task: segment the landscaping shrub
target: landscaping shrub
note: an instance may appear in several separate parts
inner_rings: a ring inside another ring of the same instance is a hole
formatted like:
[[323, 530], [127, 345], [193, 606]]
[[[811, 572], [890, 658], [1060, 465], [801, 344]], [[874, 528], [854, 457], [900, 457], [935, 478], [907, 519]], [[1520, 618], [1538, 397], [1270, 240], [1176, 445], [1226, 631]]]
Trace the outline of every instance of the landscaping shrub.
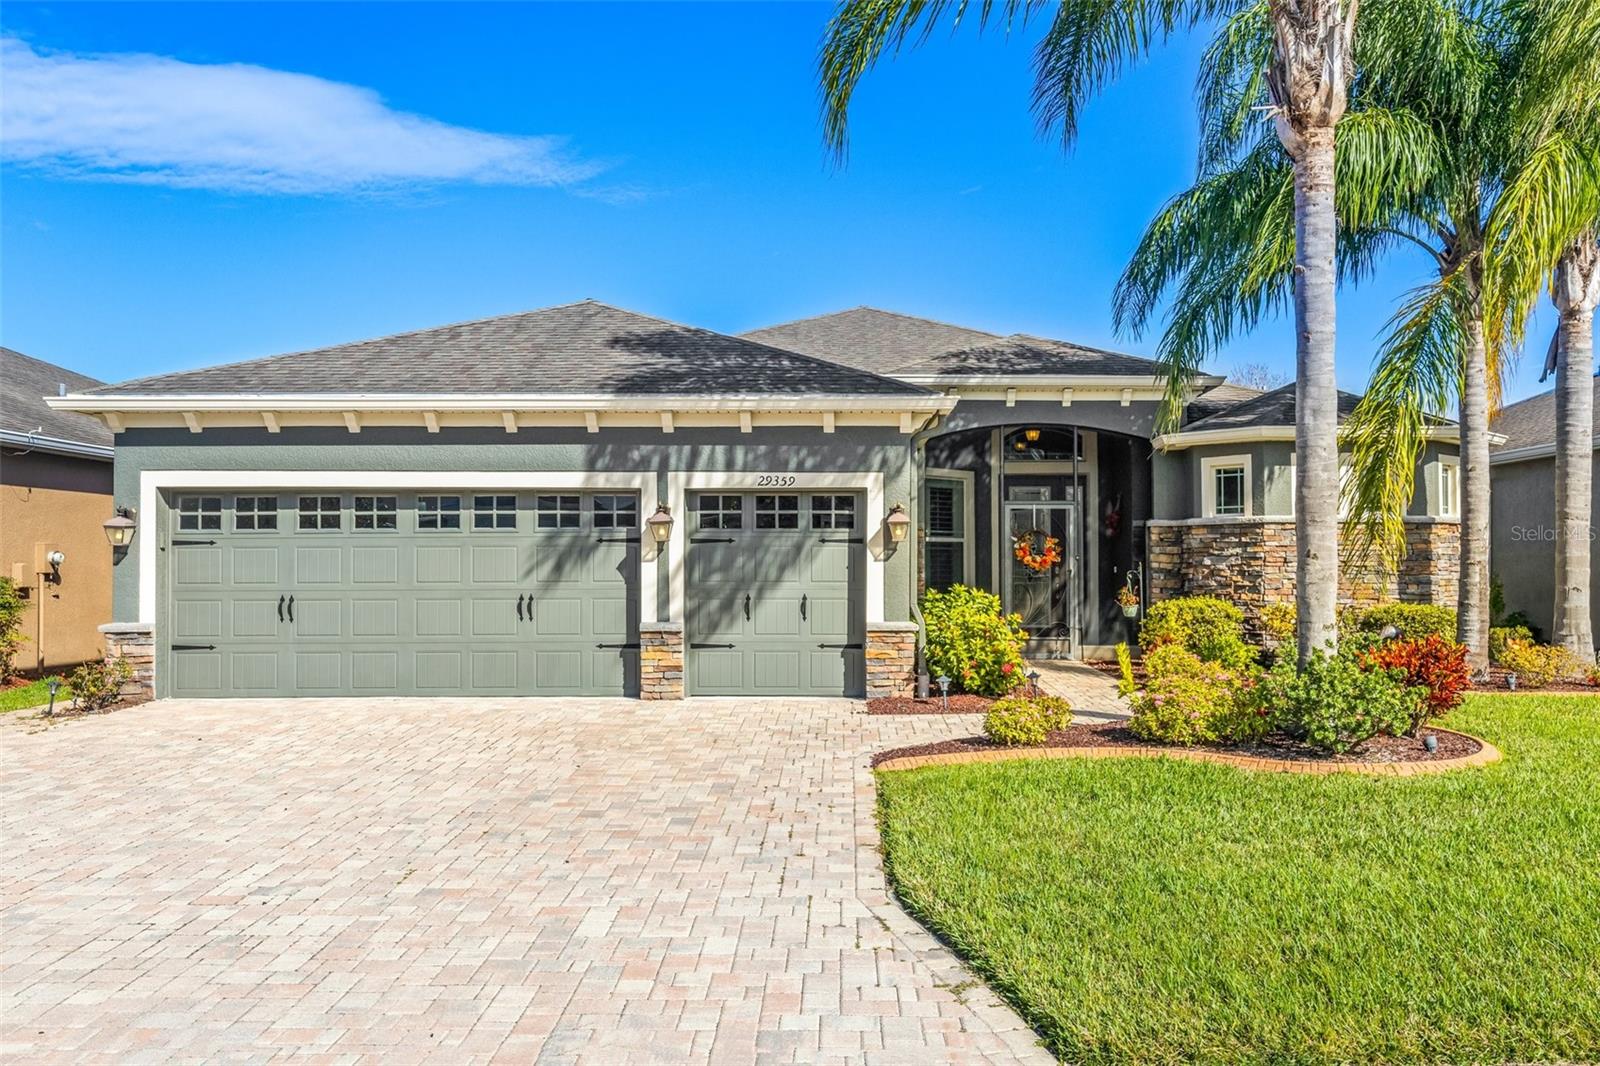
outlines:
[[1243, 640], [1243, 611], [1224, 600], [1211, 597], [1179, 597], [1158, 602], [1150, 607], [1140, 631], [1140, 642], [1147, 655], [1165, 645], [1177, 644], [1204, 660], [1219, 664], [1228, 669], [1241, 670], [1256, 664], [1256, 651]]
[[927, 632], [924, 656], [931, 676], [948, 676], [959, 690], [980, 695], [1001, 696], [1024, 682], [1022, 650], [1026, 635], [1018, 615], [1003, 615], [998, 595], [957, 584], [944, 591], [928, 590], [920, 602]]
[[1066, 699], [1043, 695], [1034, 697], [1009, 697], [997, 701], [990, 706], [984, 721], [984, 732], [993, 741], [1010, 746], [1043, 744], [1050, 732], [1066, 728], [1071, 724], [1072, 710]]
[[1524, 628], [1531, 634], [1531, 639], [1536, 643], [1542, 642], [1543, 632], [1525, 612], [1519, 610], [1509, 613], [1501, 622], [1501, 626], [1507, 628]]
[[1260, 612], [1260, 625], [1270, 645], [1275, 648], [1295, 644], [1297, 636], [1297, 608], [1294, 602], [1273, 602], [1265, 605]]
[[1252, 740], [1264, 735], [1271, 722], [1255, 708], [1249, 694], [1249, 678], [1214, 662], [1206, 661], [1177, 643], [1167, 643], [1145, 657], [1147, 676], [1146, 687], [1132, 696], [1133, 716], [1128, 723], [1129, 730], [1143, 739], [1166, 744], [1189, 745], [1214, 742]]
[[1357, 623], [1358, 630], [1376, 633], [1391, 625], [1397, 629], [1401, 638], [1409, 640], [1421, 639], [1431, 635], [1437, 635], [1447, 640], [1455, 640], [1457, 625], [1456, 611], [1451, 607], [1414, 603], [1390, 603], [1368, 609], [1360, 613]]
[[1490, 659], [1493, 663], [1500, 664], [1507, 645], [1512, 639], [1534, 644], [1534, 634], [1529, 627], [1522, 625], [1508, 626], [1492, 627], [1489, 631], [1489, 651]]
[[1126, 642], [1121, 642], [1116, 645], [1115, 651], [1120, 674], [1117, 688], [1118, 694], [1125, 697], [1130, 695], [1137, 689], [1130, 650]]
[[1427, 697], [1417, 703], [1417, 711], [1407, 731], [1411, 735], [1430, 718], [1442, 715], [1458, 706], [1470, 681], [1465, 647], [1434, 634], [1422, 640], [1397, 640], [1386, 643], [1366, 654], [1363, 662], [1369, 667], [1400, 672], [1406, 686], [1426, 688]]
[[70, 677], [68, 683], [72, 693], [74, 708], [82, 710], [98, 710], [115, 703], [123, 687], [133, 676], [132, 667], [126, 659], [116, 658], [109, 663], [102, 661], [89, 661], [78, 667]]
[[1289, 736], [1336, 753], [1347, 752], [1378, 733], [1399, 735], [1409, 729], [1427, 690], [1408, 688], [1399, 670], [1364, 668], [1360, 662], [1344, 655], [1328, 656], [1318, 649], [1301, 669], [1286, 659], [1264, 674], [1254, 692], [1260, 709], [1270, 716], [1273, 727]]
[[19, 593], [15, 582], [8, 578], [0, 578], [0, 684], [9, 682], [15, 674], [14, 656], [22, 644], [21, 627], [21, 617], [25, 604]]
[[1529, 641], [1512, 639], [1508, 642], [1502, 653], [1500, 665], [1518, 678], [1521, 684], [1535, 688], [1546, 686], [1555, 681], [1578, 676], [1585, 666], [1570, 651], [1558, 645], [1542, 645]]

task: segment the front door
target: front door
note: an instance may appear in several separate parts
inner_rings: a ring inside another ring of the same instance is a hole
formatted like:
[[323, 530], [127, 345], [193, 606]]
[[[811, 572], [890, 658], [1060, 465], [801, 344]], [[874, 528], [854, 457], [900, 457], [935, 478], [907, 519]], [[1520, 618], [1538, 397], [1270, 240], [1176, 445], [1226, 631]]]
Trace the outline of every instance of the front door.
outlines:
[[[1073, 531], [1076, 527], [1073, 504], [1065, 502], [1008, 502], [1005, 507], [1007, 537], [1002, 547], [1005, 552], [1002, 595], [1005, 611], [1019, 615], [1029, 634], [1029, 654], [1044, 657], [1069, 657], [1077, 655], [1078, 607], [1073, 593], [1077, 554]], [[1059, 545], [1061, 561], [1044, 569], [1035, 569], [1018, 558], [1016, 547], [1024, 538], [1037, 558], [1043, 555], [1051, 538]]]

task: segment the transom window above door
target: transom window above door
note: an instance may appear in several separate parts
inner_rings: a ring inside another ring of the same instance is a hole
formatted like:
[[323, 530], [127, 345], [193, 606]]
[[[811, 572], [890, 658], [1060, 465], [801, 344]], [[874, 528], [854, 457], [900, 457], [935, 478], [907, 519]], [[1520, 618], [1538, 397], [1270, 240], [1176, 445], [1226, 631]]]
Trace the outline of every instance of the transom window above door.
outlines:
[[461, 526], [461, 501], [458, 495], [418, 495], [417, 500], [417, 525], [419, 530], [459, 530]]
[[495, 529], [516, 529], [517, 500], [514, 494], [500, 495], [474, 495], [473, 511], [473, 528], [482, 530]]
[[576, 528], [581, 525], [581, 497], [577, 495], [538, 495], [536, 499], [536, 526], [541, 529]]
[[396, 496], [356, 495], [354, 499], [353, 516], [353, 526], [356, 530], [369, 531], [389, 531], [398, 529], [398, 500]]
[[298, 529], [305, 531], [338, 530], [342, 525], [341, 500], [339, 496], [299, 496], [298, 501]]
[[696, 509], [698, 529], [743, 529], [743, 497], [736, 495], [700, 494], [696, 501]]
[[178, 496], [176, 504], [177, 517], [177, 528], [181, 531], [219, 531], [222, 527], [222, 496]]
[[278, 529], [278, 499], [274, 496], [236, 496], [235, 500], [234, 515], [234, 528], [238, 531], [269, 531]]
[[811, 525], [813, 529], [855, 529], [855, 497], [851, 495], [812, 495], [811, 500]]
[[779, 494], [777, 495], [756, 495], [755, 500], [755, 529], [799, 529], [799, 496], [795, 494]]

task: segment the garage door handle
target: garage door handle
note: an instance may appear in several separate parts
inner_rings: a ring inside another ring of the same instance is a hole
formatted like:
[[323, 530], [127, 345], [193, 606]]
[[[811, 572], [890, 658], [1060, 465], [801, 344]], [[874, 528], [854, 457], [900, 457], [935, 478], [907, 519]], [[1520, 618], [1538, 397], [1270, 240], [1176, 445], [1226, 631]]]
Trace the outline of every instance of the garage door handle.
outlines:
[[516, 607], [518, 620], [520, 621], [524, 620], [523, 607], [524, 596], [520, 595]]
[[714, 643], [692, 642], [687, 646], [692, 649], [722, 648], [731, 649], [737, 646], [733, 643]]
[[838, 538], [822, 537], [818, 539], [820, 543], [839, 543], [854, 544], [865, 543], [864, 538]]
[[728, 537], [726, 538], [692, 538], [689, 542], [694, 544], [713, 543], [735, 543], [735, 538]]
[[807, 610], [807, 596], [803, 594], [800, 603], [800, 613], [802, 620], [806, 620]]
[[827, 643], [819, 643], [818, 647], [824, 649], [835, 649], [858, 650], [863, 649], [863, 643], [837, 643], [833, 644]]
[[292, 624], [295, 620], [294, 617], [293, 608], [295, 599], [293, 595], [289, 595], [287, 603], [288, 619]]
[[285, 597], [284, 595], [280, 595], [277, 611], [278, 616], [278, 620], [281, 624], [284, 621]]
[[216, 540], [179, 539], [175, 539], [170, 542], [174, 546], [197, 546], [204, 545], [209, 546], [217, 544]]
[[744, 613], [747, 621], [751, 619], [752, 603], [751, 595], [747, 593], [744, 600]]
[[205, 650], [215, 650], [215, 645], [208, 644], [204, 645], [194, 644], [174, 644], [170, 646], [172, 651]]

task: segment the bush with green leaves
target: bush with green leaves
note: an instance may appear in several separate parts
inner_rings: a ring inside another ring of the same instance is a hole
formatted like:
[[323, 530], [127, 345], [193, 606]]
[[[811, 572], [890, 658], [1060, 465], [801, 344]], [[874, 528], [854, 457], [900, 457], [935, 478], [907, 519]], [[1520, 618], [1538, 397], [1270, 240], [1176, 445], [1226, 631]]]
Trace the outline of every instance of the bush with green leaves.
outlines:
[[955, 689], [969, 693], [1000, 697], [1023, 683], [1025, 672], [1022, 651], [1026, 637], [1019, 615], [1003, 615], [998, 595], [961, 585], [955, 585], [946, 590], [927, 590], [920, 603], [926, 627], [925, 660], [931, 676], [949, 676]]
[[1533, 631], [1528, 627], [1521, 625], [1513, 626], [1496, 626], [1489, 629], [1489, 653], [1491, 662], [1501, 664], [1504, 653], [1509, 642], [1515, 640], [1530, 643], [1535, 643]]
[[1204, 660], [1219, 664], [1228, 669], [1241, 670], [1257, 663], [1257, 651], [1243, 639], [1243, 610], [1219, 598], [1198, 596], [1163, 600], [1150, 607], [1140, 631], [1140, 643], [1147, 655], [1165, 645], [1176, 644]]
[[1512, 639], [1506, 644], [1498, 663], [1510, 673], [1516, 675], [1520, 684], [1533, 688], [1544, 687], [1556, 681], [1583, 676], [1586, 664], [1562, 646], [1537, 644], [1529, 640]]
[[1119, 670], [1119, 678], [1117, 686], [1118, 695], [1126, 697], [1130, 696], [1136, 689], [1136, 684], [1130, 648], [1126, 642], [1121, 642], [1116, 645], [1115, 652]]
[[1448, 640], [1455, 641], [1457, 626], [1457, 612], [1451, 607], [1417, 603], [1389, 603], [1363, 610], [1358, 616], [1356, 629], [1370, 633], [1379, 633], [1391, 625], [1398, 631], [1399, 637], [1408, 640], [1420, 640], [1434, 634]]
[[1139, 738], [1165, 744], [1188, 745], [1218, 742], [1240, 742], [1258, 739], [1266, 734], [1271, 722], [1254, 704], [1250, 694], [1254, 671], [1233, 671], [1216, 662], [1206, 661], [1175, 642], [1160, 646], [1145, 657], [1146, 686], [1129, 698], [1134, 713], [1127, 726]]
[[1297, 635], [1297, 607], [1293, 601], [1269, 603], [1263, 606], [1259, 613], [1260, 627], [1270, 647], [1279, 648], [1295, 644]]
[[70, 676], [68, 684], [72, 693], [74, 709], [82, 710], [100, 710], [115, 703], [120, 696], [123, 688], [133, 678], [133, 670], [129, 661], [121, 657], [107, 661], [92, 660], [81, 665]]
[[21, 616], [25, 607], [25, 603], [14, 581], [9, 578], [0, 578], [0, 683], [9, 682], [15, 674], [14, 656], [23, 643], [21, 631]]
[[992, 704], [985, 716], [984, 727], [985, 734], [994, 741], [1008, 746], [1042, 745], [1053, 731], [1065, 729], [1071, 724], [1072, 712], [1069, 702], [1059, 697], [1040, 695], [1035, 697], [1015, 696], [1001, 699]]
[[1317, 649], [1301, 668], [1287, 658], [1265, 673], [1256, 686], [1252, 698], [1276, 731], [1334, 753], [1346, 753], [1377, 734], [1403, 735], [1420, 713], [1419, 704], [1427, 699], [1428, 689], [1406, 687], [1402, 671], [1365, 667], [1357, 658], [1345, 655], [1329, 656]]

